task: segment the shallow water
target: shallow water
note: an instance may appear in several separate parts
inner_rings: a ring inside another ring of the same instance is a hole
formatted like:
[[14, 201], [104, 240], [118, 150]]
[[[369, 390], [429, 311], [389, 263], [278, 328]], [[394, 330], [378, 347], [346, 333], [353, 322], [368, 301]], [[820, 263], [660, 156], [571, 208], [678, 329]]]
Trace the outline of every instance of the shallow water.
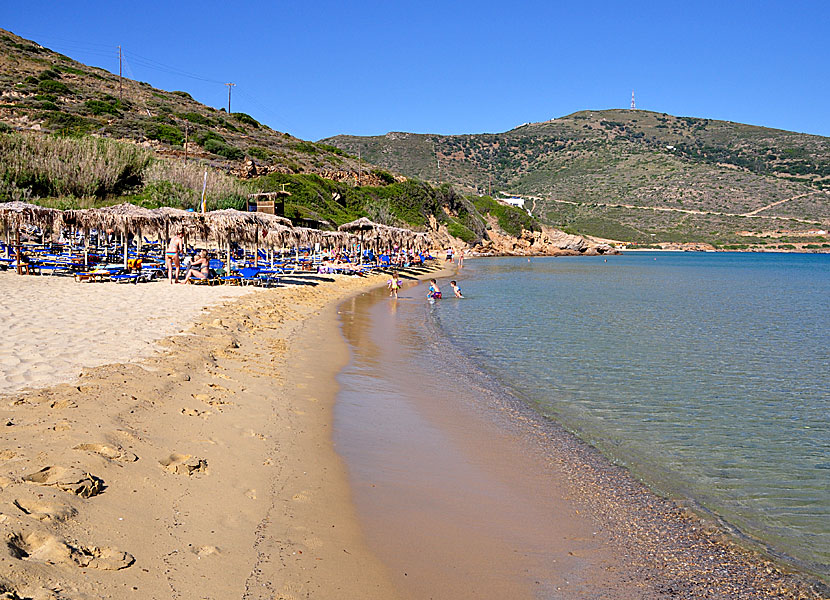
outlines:
[[634, 471], [661, 492], [694, 500], [745, 534], [824, 577], [830, 576], [830, 289], [830, 255], [762, 254], [633, 253], [616, 257], [505, 258], [468, 261], [459, 280], [467, 299], [443, 299], [425, 311], [424, 323], [446, 338], [446, 352], [464, 354], [506, 387]]

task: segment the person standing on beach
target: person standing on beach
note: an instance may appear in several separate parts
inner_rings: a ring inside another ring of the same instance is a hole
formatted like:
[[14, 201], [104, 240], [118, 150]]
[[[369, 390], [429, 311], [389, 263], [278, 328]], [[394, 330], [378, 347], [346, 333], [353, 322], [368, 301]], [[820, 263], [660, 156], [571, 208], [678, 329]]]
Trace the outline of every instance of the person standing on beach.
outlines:
[[169, 281], [172, 285], [174, 283], [173, 272], [173, 268], [175, 265], [175, 283], [179, 283], [180, 267], [181, 269], [180, 257], [183, 252], [184, 244], [183, 238], [181, 232], [177, 231], [170, 240], [165, 255], [165, 263], [167, 268]]
[[448, 262], [452, 262], [453, 260], [453, 249], [452, 247], [448, 247], [446, 251], [446, 261]]
[[463, 268], [463, 266], [465, 251], [464, 249], [461, 249], [458, 254], [458, 267], [459, 269]]
[[397, 270], [392, 275], [392, 279], [388, 280], [387, 285], [390, 291], [390, 297], [398, 298], [398, 291], [401, 285], [401, 283]]

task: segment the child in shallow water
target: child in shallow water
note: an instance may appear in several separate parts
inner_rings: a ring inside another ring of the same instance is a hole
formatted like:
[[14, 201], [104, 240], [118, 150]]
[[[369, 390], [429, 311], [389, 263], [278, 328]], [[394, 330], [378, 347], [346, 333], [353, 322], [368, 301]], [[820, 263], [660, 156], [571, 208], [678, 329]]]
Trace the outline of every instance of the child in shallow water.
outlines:
[[442, 294], [439, 288], [435, 279], [431, 279], [428, 293], [427, 297], [434, 300], [437, 299], [441, 299]]
[[464, 298], [459, 287], [458, 286], [456, 281], [452, 280], [450, 283], [452, 287], [454, 294], [456, 298]]
[[399, 278], [398, 272], [393, 272], [391, 279], [387, 281], [387, 285], [390, 291], [390, 297], [398, 298], [398, 291], [401, 285], [401, 282]]

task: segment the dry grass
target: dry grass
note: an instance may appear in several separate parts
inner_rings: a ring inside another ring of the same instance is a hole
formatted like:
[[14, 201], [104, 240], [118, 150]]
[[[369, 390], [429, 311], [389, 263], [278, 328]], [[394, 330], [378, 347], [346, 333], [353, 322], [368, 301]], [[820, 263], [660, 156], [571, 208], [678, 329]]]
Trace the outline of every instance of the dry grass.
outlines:
[[0, 133], [0, 178], [10, 190], [30, 190], [31, 195], [43, 197], [51, 196], [98, 197], [122, 193], [141, 184], [141, 173], [150, 165], [152, 154], [147, 150], [134, 145], [115, 142], [107, 139], [88, 137], [80, 139], [57, 137], [23, 133]]

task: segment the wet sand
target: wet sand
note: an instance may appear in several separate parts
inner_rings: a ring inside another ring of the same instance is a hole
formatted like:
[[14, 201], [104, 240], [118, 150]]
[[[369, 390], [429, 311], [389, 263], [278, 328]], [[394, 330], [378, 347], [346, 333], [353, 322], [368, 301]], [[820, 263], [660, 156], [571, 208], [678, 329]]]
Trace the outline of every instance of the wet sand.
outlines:
[[397, 587], [409, 598], [820, 598], [826, 595], [808, 579], [785, 572], [764, 557], [736, 545], [719, 530], [673, 502], [655, 496], [622, 469], [612, 465], [591, 448], [483, 379], [474, 366], [442, 353], [430, 321], [423, 288], [406, 288], [397, 303], [379, 293], [358, 298], [340, 306], [342, 329], [352, 348], [352, 360], [339, 377], [341, 389], [335, 409], [335, 443], [348, 465], [354, 498], [372, 550], [388, 565]]

